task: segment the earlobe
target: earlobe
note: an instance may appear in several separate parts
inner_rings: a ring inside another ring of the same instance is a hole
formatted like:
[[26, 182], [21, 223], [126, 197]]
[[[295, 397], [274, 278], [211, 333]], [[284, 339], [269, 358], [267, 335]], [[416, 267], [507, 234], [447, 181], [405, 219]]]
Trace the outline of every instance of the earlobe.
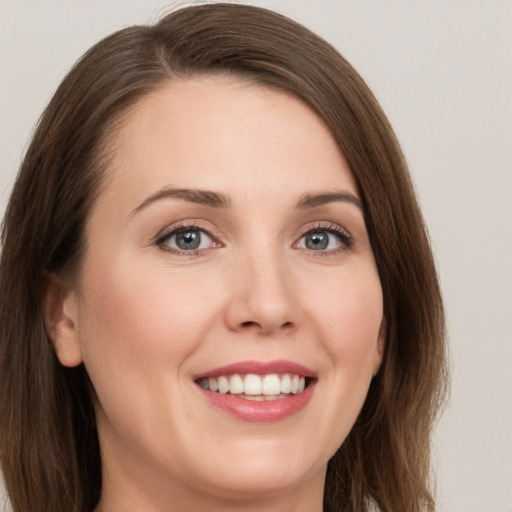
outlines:
[[373, 372], [373, 376], [376, 376], [381, 366], [384, 354], [386, 342], [386, 335], [387, 331], [386, 322], [383, 317], [379, 330], [376, 350], [374, 360]]
[[68, 367], [75, 367], [82, 363], [82, 355], [77, 328], [77, 309], [75, 292], [66, 288], [55, 275], [49, 275], [46, 282], [43, 302], [45, 319], [45, 325], [49, 336], [53, 344], [57, 357], [62, 365]]

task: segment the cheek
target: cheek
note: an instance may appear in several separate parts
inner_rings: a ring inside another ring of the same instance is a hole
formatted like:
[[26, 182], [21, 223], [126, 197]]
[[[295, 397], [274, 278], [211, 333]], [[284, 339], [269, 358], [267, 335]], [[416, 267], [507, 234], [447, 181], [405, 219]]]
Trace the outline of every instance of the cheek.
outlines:
[[100, 386], [106, 375], [127, 382], [131, 379], [148, 379], [159, 366], [166, 365], [169, 372], [179, 372], [181, 362], [192, 352], [208, 330], [216, 308], [211, 293], [205, 293], [205, 287], [195, 279], [180, 279], [179, 273], [169, 276], [169, 270], [157, 267], [145, 268], [139, 265], [135, 268], [125, 261], [111, 266], [108, 272], [97, 272], [86, 277], [88, 286], [84, 294], [79, 334], [82, 345], [84, 361], [94, 383]]
[[344, 371], [339, 373], [347, 377], [361, 374], [364, 378], [371, 377], [375, 372], [375, 365], [380, 361], [381, 345], [380, 334], [383, 321], [383, 305], [382, 292], [378, 275], [370, 268], [360, 273], [354, 272], [339, 279], [332, 279], [327, 285], [327, 292], [314, 296], [314, 313], [320, 321], [319, 328], [323, 329], [324, 334], [323, 339], [326, 350], [330, 356], [332, 363], [339, 369]]
[[307, 312], [309, 323], [315, 329], [309, 333], [312, 339], [317, 339], [318, 352], [322, 352], [326, 357], [322, 358], [321, 377], [318, 383], [321, 400], [318, 412], [315, 417], [315, 427], [319, 433], [319, 438], [326, 439], [325, 452], [326, 458], [330, 458], [345, 440], [353, 426], [363, 406], [373, 376], [380, 360], [379, 339], [380, 329], [383, 319], [383, 302], [380, 281], [372, 265], [368, 264], [361, 268], [351, 267], [350, 271], [342, 269], [337, 273], [331, 271], [329, 279], [317, 275], [315, 280], [310, 280], [308, 288], [313, 291], [308, 294]]
[[[162, 437], [170, 442], [184, 432], [180, 425], [183, 419], [176, 411], [184, 411], [178, 406], [169, 409], [165, 404], [177, 404], [181, 400], [186, 362], [205, 338], [215, 318], [216, 305], [212, 301], [212, 293], [206, 293], [198, 279], [180, 279], [178, 274], [172, 276], [167, 268], [136, 266], [126, 262], [111, 266], [109, 271], [88, 276], [88, 287], [83, 299], [80, 335], [83, 359], [98, 398], [97, 409], [99, 428], [108, 439], [127, 439], [131, 444], [135, 438], [144, 444], [149, 443], [165, 424], [168, 435]], [[136, 420], [132, 413], [137, 410]]]

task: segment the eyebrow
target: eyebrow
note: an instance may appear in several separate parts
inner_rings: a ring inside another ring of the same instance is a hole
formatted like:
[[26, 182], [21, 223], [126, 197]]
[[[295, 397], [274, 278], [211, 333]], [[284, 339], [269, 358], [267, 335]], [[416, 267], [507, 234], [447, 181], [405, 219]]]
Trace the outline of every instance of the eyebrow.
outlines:
[[171, 187], [165, 187], [147, 198], [132, 212], [132, 216], [156, 201], [169, 198], [179, 199], [190, 202], [215, 208], [228, 208], [231, 206], [231, 202], [228, 196], [217, 192], [197, 189], [178, 189]]
[[313, 208], [333, 202], [346, 202], [354, 205], [364, 212], [364, 208], [361, 200], [357, 196], [350, 192], [346, 191], [334, 191], [336, 192], [316, 193], [313, 194], [309, 193], [303, 194], [299, 200], [296, 207], [298, 209], [306, 209]]
[[[207, 190], [197, 189], [178, 189], [171, 187], [165, 187], [148, 197], [138, 206], [133, 211], [131, 215], [132, 216], [156, 201], [169, 198], [182, 200], [214, 208], [230, 208], [232, 204], [229, 196], [221, 193]], [[346, 191], [338, 191], [334, 192], [314, 193], [307, 193], [302, 195], [296, 205], [296, 209], [308, 209], [313, 208], [334, 202], [346, 202], [354, 205], [364, 212], [363, 204], [359, 198], [350, 192]]]

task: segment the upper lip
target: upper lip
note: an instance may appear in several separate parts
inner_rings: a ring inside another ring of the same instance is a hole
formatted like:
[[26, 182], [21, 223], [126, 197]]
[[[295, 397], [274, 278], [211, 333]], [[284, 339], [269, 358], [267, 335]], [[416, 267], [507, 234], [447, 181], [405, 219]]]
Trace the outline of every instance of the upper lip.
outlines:
[[254, 374], [261, 375], [281, 373], [288, 373], [297, 374], [304, 377], [316, 378], [318, 373], [300, 364], [285, 360], [277, 360], [265, 362], [249, 360], [230, 364], [203, 372], [194, 376], [194, 380], [211, 377], [217, 377], [222, 375], [243, 374]]

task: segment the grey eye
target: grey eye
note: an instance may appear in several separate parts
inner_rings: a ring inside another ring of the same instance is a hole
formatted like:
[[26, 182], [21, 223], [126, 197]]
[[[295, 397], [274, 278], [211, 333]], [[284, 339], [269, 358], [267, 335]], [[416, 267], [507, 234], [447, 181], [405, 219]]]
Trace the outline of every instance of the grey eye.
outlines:
[[195, 228], [182, 228], [169, 234], [163, 241], [164, 244], [173, 249], [176, 249], [182, 251], [188, 251], [205, 249], [211, 246], [213, 242], [211, 237], [203, 230]]
[[317, 232], [315, 233], [310, 233], [305, 236], [305, 244], [306, 248], [313, 250], [323, 250], [327, 248], [329, 244], [329, 235], [324, 232]]
[[176, 234], [176, 244], [180, 249], [185, 250], [196, 249], [200, 246], [201, 240], [201, 235], [199, 231], [195, 230], [191, 230], [187, 231], [183, 231]]
[[316, 230], [314, 231], [310, 231], [301, 237], [298, 243], [298, 247], [308, 249], [314, 251], [319, 251], [336, 249], [342, 245], [341, 235], [337, 233], [326, 230]]

